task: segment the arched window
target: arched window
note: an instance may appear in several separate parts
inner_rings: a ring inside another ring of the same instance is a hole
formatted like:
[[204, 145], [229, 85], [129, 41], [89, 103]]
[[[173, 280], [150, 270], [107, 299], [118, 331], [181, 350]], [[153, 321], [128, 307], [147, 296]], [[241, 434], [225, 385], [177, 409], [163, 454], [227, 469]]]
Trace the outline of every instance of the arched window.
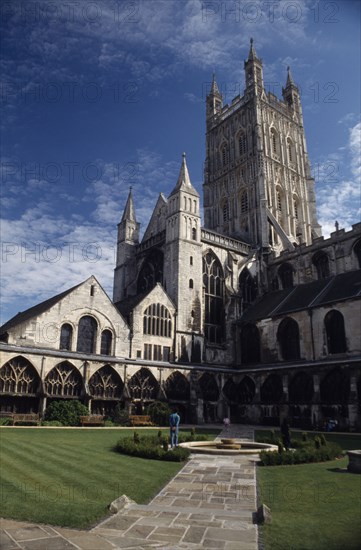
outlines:
[[347, 351], [346, 346], [346, 340], [344, 322], [344, 317], [339, 311], [335, 310], [330, 310], [326, 315], [324, 321], [326, 333], [328, 353], [330, 354], [343, 353]]
[[320, 394], [321, 402], [329, 404], [347, 404], [348, 402], [350, 391], [350, 380], [348, 374], [343, 370], [339, 369], [335, 369], [328, 374], [327, 374], [320, 384]]
[[300, 348], [299, 329], [298, 325], [296, 321], [290, 318], [285, 318], [280, 324], [278, 328], [277, 335], [277, 339], [280, 345], [281, 355], [284, 360], [296, 360], [300, 359]]
[[243, 132], [241, 132], [239, 136], [238, 142], [239, 148], [239, 155], [241, 156], [247, 153], [247, 141], [246, 134]]
[[241, 196], [241, 212], [244, 213], [248, 212], [249, 208], [248, 195], [247, 191], [244, 191]]
[[207, 341], [213, 343], [219, 343], [223, 340], [224, 322], [224, 280], [223, 271], [220, 262], [211, 251], [203, 259], [203, 280], [204, 292], [205, 314], [205, 336]]
[[90, 354], [95, 353], [97, 330], [97, 321], [93, 317], [89, 316], [83, 316], [79, 322], [78, 328], [77, 351]]
[[277, 195], [277, 209], [281, 214], [283, 209], [282, 200], [282, 196], [280, 192], [278, 190]]
[[1, 367], [0, 372], [0, 394], [6, 394], [19, 395], [23, 394], [30, 395], [35, 395], [40, 387], [40, 378], [34, 366], [26, 359], [20, 356], [10, 360]]
[[95, 372], [91, 377], [89, 381], [89, 392], [92, 398], [111, 399], [118, 399], [121, 397], [123, 390], [123, 382], [117, 372], [110, 365], [105, 365]]
[[197, 232], [196, 228], [193, 227], [192, 230], [192, 240], [197, 240]]
[[357, 241], [353, 248], [353, 251], [356, 256], [358, 263], [358, 267], [361, 268], [361, 239]]
[[241, 381], [239, 384], [239, 402], [242, 404], [248, 404], [252, 402], [254, 398], [255, 394], [255, 384], [253, 380], [248, 376], [245, 376]]
[[289, 163], [293, 163], [294, 162], [293, 145], [292, 141], [289, 137], [287, 140], [287, 145], [288, 161]]
[[306, 403], [310, 403], [312, 399], [314, 393], [314, 389], [312, 376], [304, 372], [300, 372], [295, 375], [292, 379], [289, 385], [289, 401], [295, 403], [299, 404]]
[[229, 205], [228, 200], [225, 200], [223, 204], [222, 211], [223, 218], [223, 222], [225, 222], [229, 221]]
[[101, 339], [101, 352], [100, 350], [101, 355], [111, 355], [112, 349], [112, 332], [109, 330], [105, 330], [102, 332]]
[[281, 265], [278, 271], [278, 274], [280, 278], [282, 284], [282, 288], [284, 289], [293, 287], [293, 269], [291, 265], [287, 263]]
[[144, 262], [138, 277], [137, 288], [138, 293], [144, 292], [153, 289], [157, 282], [163, 284], [163, 264], [164, 260], [163, 253], [159, 250], [153, 250], [147, 257]]
[[274, 374], [268, 376], [262, 385], [260, 390], [260, 394], [262, 403], [278, 403], [282, 400], [283, 394], [283, 388], [281, 376]]
[[154, 376], [147, 368], [143, 367], [132, 376], [128, 384], [129, 393], [132, 399], [136, 399], [142, 401], [146, 401], [155, 400], [159, 392], [159, 385]]
[[294, 215], [296, 220], [299, 220], [299, 214], [298, 203], [297, 199], [294, 199], [293, 201], [294, 211]]
[[226, 398], [228, 402], [238, 403], [239, 401], [239, 390], [238, 385], [232, 380], [234, 379], [228, 379], [224, 385], [222, 389], [222, 393]]
[[324, 279], [330, 277], [329, 260], [328, 255], [324, 252], [320, 251], [313, 256], [312, 261], [317, 271], [317, 275], [319, 280]]
[[165, 306], [158, 303], [156, 304], [154, 303], [147, 307], [144, 312], [143, 319], [143, 333], [146, 334], [167, 337], [171, 337], [172, 327], [171, 314]]
[[201, 391], [202, 396], [205, 401], [217, 401], [219, 397], [220, 390], [219, 389], [216, 380], [214, 376], [208, 373], [204, 373], [199, 380], [199, 387]]
[[193, 279], [189, 279], [189, 288], [192, 289], [193, 289], [194, 286]]
[[229, 159], [229, 153], [227, 145], [224, 145], [222, 149], [222, 160], [223, 166], [224, 166], [228, 165]]
[[260, 363], [260, 338], [259, 331], [256, 325], [248, 324], [243, 326], [241, 330], [240, 340], [241, 354], [241, 364]]
[[257, 297], [258, 291], [258, 287], [256, 278], [252, 276], [248, 269], [249, 268], [244, 268], [241, 273], [239, 277], [239, 290], [242, 301], [242, 307], [245, 308], [254, 301]]
[[167, 398], [173, 400], [181, 400], [188, 401], [190, 394], [190, 385], [188, 381], [185, 376], [178, 371], [175, 371], [168, 377], [164, 384], [164, 388]]
[[63, 350], [67, 350], [69, 351], [71, 350], [72, 340], [73, 329], [71, 325], [67, 323], [62, 325], [61, 329], [60, 340], [60, 345], [59, 349]]
[[278, 152], [279, 146], [278, 148], [279, 144], [278, 135], [275, 129], [273, 128], [272, 128], [270, 133], [271, 141], [271, 150], [273, 155], [278, 155], [279, 151]]
[[68, 397], [78, 397], [81, 395], [83, 387], [83, 381], [80, 372], [71, 364], [67, 362], [62, 362], [53, 368], [47, 375], [45, 379], [45, 391], [49, 396]]

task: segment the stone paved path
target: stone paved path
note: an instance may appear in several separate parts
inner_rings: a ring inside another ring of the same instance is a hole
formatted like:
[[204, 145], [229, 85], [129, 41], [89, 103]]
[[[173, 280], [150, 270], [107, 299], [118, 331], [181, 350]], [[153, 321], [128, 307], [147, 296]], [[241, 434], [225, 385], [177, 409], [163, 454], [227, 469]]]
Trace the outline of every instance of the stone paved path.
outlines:
[[[65, 549], [98, 550], [132, 549], [137, 550], [153, 548], [175, 550], [179, 549], [258, 550], [258, 537], [257, 526], [253, 524], [253, 514], [256, 510], [256, 496], [255, 461], [258, 455], [236, 456], [223, 456], [196, 454], [154, 499], [147, 505], [130, 504], [120, 512], [108, 518], [90, 531], [80, 531], [12, 521], [2, 519], [1, 550], [61, 550]], [[241, 426], [232, 426], [220, 436], [235, 437], [243, 439], [253, 439], [253, 432]]]

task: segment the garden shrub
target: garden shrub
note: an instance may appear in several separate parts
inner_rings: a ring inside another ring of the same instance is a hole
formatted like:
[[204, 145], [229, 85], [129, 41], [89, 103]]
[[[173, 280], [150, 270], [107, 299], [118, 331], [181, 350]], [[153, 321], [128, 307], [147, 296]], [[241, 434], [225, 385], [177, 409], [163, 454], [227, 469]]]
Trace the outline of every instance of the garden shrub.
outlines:
[[49, 421], [45, 421], [45, 420], [41, 422], [42, 427], [43, 426], [50, 426], [61, 427], [64, 425], [59, 421], [55, 420]]
[[1, 418], [0, 419], [0, 426], [3, 426], [12, 425], [12, 418], [8, 417], [3, 417]]
[[[139, 442], [135, 443], [133, 438], [123, 438], [116, 445], [115, 450], [120, 453], [141, 458], [179, 462], [186, 460], [190, 454], [189, 450], [181, 447], [177, 447], [171, 450], [168, 450], [168, 440], [164, 439], [161, 446], [157, 437], [147, 436], [139, 437]], [[167, 445], [167, 450], [165, 450], [165, 442]]]
[[76, 426], [80, 425], [80, 416], [85, 416], [89, 415], [89, 411], [83, 404], [76, 400], [62, 401], [53, 401], [48, 407], [45, 412], [44, 419], [46, 421], [59, 421], [62, 425], [67, 426]]
[[326, 442], [326, 445], [320, 445], [317, 449], [315, 445], [310, 441], [304, 444], [294, 451], [284, 451], [281, 453], [277, 452], [261, 451], [260, 456], [260, 464], [265, 466], [297, 464], [317, 462], [321, 462], [335, 459], [337, 457], [342, 455], [342, 450], [340, 446], [334, 443]]
[[158, 426], [169, 426], [169, 418], [171, 411], [167, 403], [159, 401], [155, 401], [148, 406], [146, 410], [146, 414], [150, 415], [152, 423]]
[[115, 407], [111, 416], [111, 420], [112, 420], [114, 424], [124, 425], [125, 426], [130, 424], [128, 411], [124, 409], [124, 406], [120, 403], [118, 403]]

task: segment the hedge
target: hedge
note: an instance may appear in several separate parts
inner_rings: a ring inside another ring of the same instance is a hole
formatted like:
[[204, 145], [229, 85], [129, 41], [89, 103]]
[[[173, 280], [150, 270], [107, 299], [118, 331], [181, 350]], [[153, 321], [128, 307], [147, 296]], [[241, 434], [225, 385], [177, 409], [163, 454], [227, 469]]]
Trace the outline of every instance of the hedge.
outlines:
[[277, 452], [261, 451], [260, 456], [260, 465], [264, 466], [285, 465], [300, 464], [305, 463], [320, 462], [332, 460], [342, 455], [342, 450], [340, 446], [334, 443], [327, 442], [326, 444], [321, 444], [317, 448], [318, 442], [308, 442], [294, 451], [288, 450], [284, 450], [281, 452]]

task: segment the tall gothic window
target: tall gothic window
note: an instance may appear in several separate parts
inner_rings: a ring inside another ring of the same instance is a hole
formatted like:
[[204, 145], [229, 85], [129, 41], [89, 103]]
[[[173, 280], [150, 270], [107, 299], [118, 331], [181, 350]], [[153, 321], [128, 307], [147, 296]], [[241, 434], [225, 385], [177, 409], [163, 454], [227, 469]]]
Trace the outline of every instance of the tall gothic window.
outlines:
[[356, 256], [358, 263], [358, 267], [361, 268], [361, 240], [358, 240], [353, 248], [353, 250]]
[[241, 328], [240, 342], [241, 352], [241, 360], [242, 364], [260, 363], [260, 338], [259, 331], [256, 325], [251, 324], [247, 324]]
[[71, 350], [72, 340], [73, 329], [71, 325], [67, 323], [62, 325], [61, 329], [60, 340], [60, 349], [63, 350]]
[[229, 221], [229, 205], [228, 200], [225, 200], [223, 204], [222, 210], [223, 218], [223, 222], [225, 222]]
[[255, 394], [255, 390], [256, 388], [253, 379], [248, 376], [245, 376], [241, 381], [239, 384], [239, 399], [240, 403], [244, 404], [248, 404], [252, 402], [254, 398]]
[[289, 137], [287, 140], [287, 147], [288, 159], [289, 163], [293, 163], [294, 162], [293, 145], [292, 141]]
[[171, 337], [172, 326], [171, 315], [166, 307], [158, 303], [156, 304], [154, 303], [147, 307], [148, 308], [144, 311], [143, 322], [143, 332], [144, 334], [160, 336], [167, 337]]
[[105, 365], [96, 371], [91, 377], [89, 381], [89, 392], [92, 398], [109, 399], [118, 399], [121, 397], [124, 385], [118, 373], [110, 365]]
[[313, 256], [312, 261], [316, 269], [318, 278], [319, 280], [324, 279], [330, 277], [329, 260], [328, 255], [324, 252], [320, 251]]
[[163, 282], [163, 253], [159, 250], [151, 250], [153, 251], [149, 254], [144, 262], [138, 277], [137, 288], [138, 293], [147, 291], [152, 289], [158, 282], [162, 284]]
[[40, 378], [36, 370], [28, 360], [20, 356], [10, 360], [1, 367], [0, 372], [0, 394], [20, 394], [35, 395], [40, 385]]
[[203, 280], [205, 303], [205, 336], [207, 341], [213, 343], [219, 343], [223, 340], [224, 322], [224, 280], [223, 271], [220, 262], [211, 251], [203, 259]]
[[67, 362], [62, 362], [49, 371], [45, 379], [45, 391], [49, 396], [70, 397], [80, 397], [83, 387], [83, 381], [80, 372], [71, 364]]
[[243, 308], [247, 306], [255, 300], [257, 296], [258, 292], [258, 287], [256, 278], [252, 276], [248, 269], [244, 268], [241, 273], [239, 279], [239, 290], [242, 301]]
[[277, 195], [277, 209], [281, 214], [283, 209], [282, 206], [282, 197], [280, 192], [278, 190]]
[[241, 132], [239, 136], [238, 145], [239, 143], [239, 153], [241, 156], [247, 153], [247, 141], [246, 134], [243, 132]]
[[330, 310], [326, 315], [324, 321], [326, 333], [328, 353], [331, 354], [342, 353], [346, 352], [346, 341], [344, 321], [344, 317], [339, 311], [335, 310]]
[[112, 347], [112, 338], [113, 336], [111, 331], [106, 329], [102, 332], [101, 339], [101, 352], [100, 350], [101, 355], [111, 355]]
[[300, 359], [300, 346], [299, 329], [298, 325], [296, 321], [290, 318], [285, 318], [279, 325], [277, 333], [277, 337], [280, 347], [282, 358], [287, 361], [287, 360], [291, 361]]
[[271, 141], [271, 150], [273, 155], [278, 155], [278, 144], [279, 146], [278, 139], [278, 135], [275, 129], [273, 128], [272, 128], [270, 133]]
[[249, 206], [248, 196], [248, 192], [246, 191], [244, 191], [241, 196], [241, 212], [244, 213], [248, 212]]
[[78, 328], [77, 351], [90, 354], [95, 352], [96, 345], [97, 327], [97, 321], [93, 317], [89, 316], [83, 316], [79, 322]]
[[285, 263], [280, 266], [278, 273], [282, 284], [282, 288], [284, 289], [293, 287], [293, 270], [292, 266], [288, 263]]
[[226, 145], [224, 145], [222, 149], [222, 162], [223, 166], [227, 166], [229, 161], [229, 155], [228, 146]]
[[190, 385], [187, 379], [183, 374], [178, 371], [175, 371], [170, 375], [164, 383], [164, 388], [166, 395], [168, 399], [177, 400], [182, 400], [186, 401], [189, 400], [190, 392]]
[[260, 390], [261, 400], [264, 403], [278, 403], [282, 400], [283, 394], [283, 389], [281, 376], [274, 374], [270, 374], [263, 383]]

